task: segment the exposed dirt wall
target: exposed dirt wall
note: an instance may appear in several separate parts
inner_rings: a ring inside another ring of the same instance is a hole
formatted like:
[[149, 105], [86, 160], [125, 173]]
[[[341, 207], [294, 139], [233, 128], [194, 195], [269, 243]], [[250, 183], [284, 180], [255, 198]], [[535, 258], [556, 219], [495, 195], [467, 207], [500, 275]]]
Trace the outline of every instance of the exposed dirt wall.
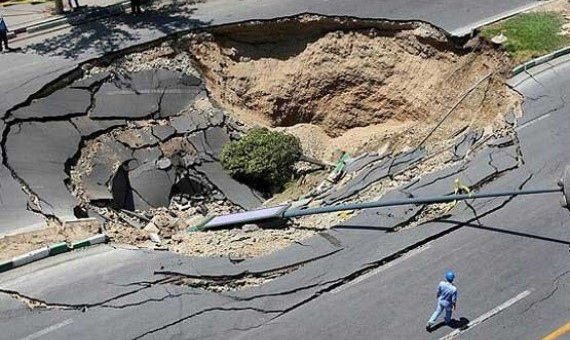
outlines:
[[[413, 144], [425, 134], [430, 124], [435, 122], [476, 82], [491, 72], [495, 74], [458, 107], [452, 118], [450, 133], [467, 125], [481, 127], [491, 124], [512, 106], [517, 99], [502, 82], [502, 77], [508, 72], [506, 55], [484, 44], [473, 43], [477, 48], [465, 48], [450, 40], [441, 30], [424, 23], [373, 22], [324, 18], [306, 16], [301, 18], [269, 22], [258, 22], [223, 28], [191, 37], [190, 49], [198, 62], [214, 100], [245, 122], [280, 127], [291, 127], [301, 123], [315, 125], [333, 140], [321, 139], [324, 144], [352, 145], [350, 152], [365, 151], [381, 147], [395, 138], [402, 142], [401, 135], [406, 134], [405, 144]], [[339, 138], [353, 128], [366, 128], [362, 137], [378, 141], [364, 148], [361, 142], [353, 143], [353, 137]], [[323, 158], [330, 158], [335, 152], [322, 150]]]

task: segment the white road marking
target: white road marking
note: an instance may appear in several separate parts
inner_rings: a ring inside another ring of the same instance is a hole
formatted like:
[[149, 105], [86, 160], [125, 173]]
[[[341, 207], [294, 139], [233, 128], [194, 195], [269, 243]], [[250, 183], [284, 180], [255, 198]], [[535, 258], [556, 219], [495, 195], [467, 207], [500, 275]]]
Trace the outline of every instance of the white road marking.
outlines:
[[390, 268], [397, 264], [430, 248], [432, 245], [425, 245], [412, 250], [401, 257], [397, 259], [375, 269], [361, 276], [354, 280], [331, 291], [332, 295], [338, 293], [356, 284], [361, 282]]
[[22, 339], [23, 340], [31, 340], [39, 338], [58, 329], [73, 323], [73, 319], [69, 318], [71, 319], [64, 320], [64, 321], [46, 328], [30, 335]]
[[517, 129], [514, 130], [519, 131], [540, 121], [547, 118], [552, 114], [550, 113], [548, 113], [541, 116], [535, 118], [515, 128]]
[[503, 310], [509, 307], [519, 301], [528, 296], [531, 292], [530, 290], [526, 290], [488, 312], [484, 314], [472, 321], [468, 323], [465, 327], [461, 329], [457, 329], [445, 336], [438, 340], [448, 340], [453, 339], [463, 333], [489, 319], [493, 317], [499, 313]]

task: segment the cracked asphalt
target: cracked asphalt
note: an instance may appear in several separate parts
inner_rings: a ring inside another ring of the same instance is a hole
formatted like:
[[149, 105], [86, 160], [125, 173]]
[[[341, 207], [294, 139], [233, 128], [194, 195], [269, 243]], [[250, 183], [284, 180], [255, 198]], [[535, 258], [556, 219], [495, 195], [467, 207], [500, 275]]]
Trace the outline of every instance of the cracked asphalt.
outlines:
[[[421, 206], [391, 214], [370, 210], [324, 233], [264, 257], [234, 263], [226, 258], [209, 259], [183, 257], [172, 253], [130, 249], [103, 245], [42, 260], [0, 275], [0, 323], [5, 325], [2, 337], [9, 339], [39, 338], [46, 339], [196, 339], [200, 338], [265, 339], [271, 338], [438, 339], [452, 332], [452, 327], [440, 327], [430, 334], [424, 331], [425, 322], [435, 306], [434, 289], [446, 269], [456, 270], [460, 296], [455, 318], [472, 321], [522, 292], [529, 291], [528, 296], [478, 325], [463, 331], [459, 337], [471, 339], [511, 339], [540, 338], [566, 322], [570, 318], [568, 279], [570, 271], [570, 212], [561, 208], [557, 194], [480, 200], [460, 205], [445, 218], [413, 228], [394, 231], [403, 221], [410, 221], [421, 214]], [[505, 140], [489, 141], [488, 147], [454, 168], [431, 174], [388, 194], [422, 196], [441, 194], [450, 189], [455, 178], [481, 190], [552, 187], [570, 160], [567, 147], [570, 136], [570, 111], [566, 104], [570, 89], [570, 62], [559, 60], [511, 80], [512, 86], [525, 97], [524, 115], [516, 121], [515, 134]], [[2, 82], [2, 112], [14, 113], [22, 102], [49, 82], [74, 68], [74, 62], [58, 57], [30, 56], [2, 55], [18, 67], [1, 71], [8, 82]], [[466, 22], [459, 14], [471, 13], [473, 22], [502, 6], [508, 9], [520, 3], [512, 1], [496, 2], [492, 5], [480, 3], [469, 11], [469, 6], [446, 7], [446, 15], [441, 15], [443, 2], [420, 5], [411, 1], [399, 6], [402, 16], [414, 16], [412, 6], [420, 11], [430, 5], [425, 18], [435, 17], [451, 26]], [[273, 278], [261, 286], [218, 292], [207, 289], [209, 284], [188, 285], [172, 279], [189, 278], [212, 282], [268, 275], [286, 269], [286, 274]], [[2, 220], [25, 219], [28, 227], [44, 220], [28, 210], [13, 209], [29, 203], [26, 196], [5, 199], [2, 194]], [[33, 124], [23, 112], [19, 120], [0, 121], [4, 143], [11, 134], [37, 138], [44, 127], [26, 134]], [[1, 191], [15, 192], [21, 184], [11, 180], [14, 169], [0, 167]], [[13, 157], [3, 144], [3, 159], [21, 157], [22, 165], [35, 157], [15, 152]], [[66, 216], [65, 203], [51, 205], [50, 214]], [[346, 13], [348, 4], [327, 5], [333, 10]], [[77, 124], [64, 131], [73, 131], [77, 144], [81, 138]], [[259, 7], [279, 12], [285, 4]], [[67, 123], [56, 118], [51, 123], [55, 127]], [[3, 222], [0, 226], [7, 229], [15, 227]], [[221, 5], [216, 15], [229, 9]]]

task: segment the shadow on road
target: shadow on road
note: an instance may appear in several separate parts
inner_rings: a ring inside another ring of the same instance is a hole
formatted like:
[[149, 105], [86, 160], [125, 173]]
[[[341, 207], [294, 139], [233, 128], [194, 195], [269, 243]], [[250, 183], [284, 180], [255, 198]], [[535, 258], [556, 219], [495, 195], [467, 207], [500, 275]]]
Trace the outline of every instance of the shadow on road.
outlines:
[[71, 31], [44, 40], [44, 41], [27, 46], [26, 51], [46, 55], [62, 56], [73, 59], [77, 59], [86, 54], [102, 54], [126, 48], [132, 45], [154, 40], [173, 33], [180, 32], [209, 24], [209, 22], [191, 19], [192, 14], [196, 11], [195, 2], [191, 2], [184, 4], [174, 2], [159, 8], [149, 9], [141, 14], [136, 15], [128, 14], [123, 14], [110, 18], [100, 19], [72, 27]]
[[[446, 325], [449, 327], [453, 329], [466, 329], [468, 324], [469, 324], [470, 320], [464, 317], [462, 317], [458, 320], [456, 319], [452, 319], [449, 325]], [[442, 327], [446, 326], [445, 322], [442, 321], [437, 324], [436, 324], [430, 329], [430, 333], [435, 331]]]
[[465, 226], [483, 230], [491, 231], [501, 233], [522, 237], [530, 238], [534, 239], [566, 245], [570, 245], [570, 241], [561, 240], [542, 236], [524, 233], [487, 226], [480, 224], [476, 224], [472, 223], [446, 219], [439, 220], [437, 221], [442, 223], [455, 224], [461, 226]]

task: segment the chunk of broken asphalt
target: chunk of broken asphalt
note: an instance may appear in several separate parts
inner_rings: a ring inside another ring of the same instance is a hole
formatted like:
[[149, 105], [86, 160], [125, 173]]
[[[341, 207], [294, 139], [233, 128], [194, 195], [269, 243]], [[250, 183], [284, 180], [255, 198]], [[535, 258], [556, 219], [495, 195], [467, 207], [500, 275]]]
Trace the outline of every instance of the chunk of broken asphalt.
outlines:
[[12, 116], [18, 119], [45, 118], [65, 117], [66, 116], [86, 114], [88, 109], [91, 104], [91, 94], [89, 91], [80, 89], [65, 88], [55, 92], [48, 96], [37, 100], [27, 106], [25, 106], [12, 112]]

